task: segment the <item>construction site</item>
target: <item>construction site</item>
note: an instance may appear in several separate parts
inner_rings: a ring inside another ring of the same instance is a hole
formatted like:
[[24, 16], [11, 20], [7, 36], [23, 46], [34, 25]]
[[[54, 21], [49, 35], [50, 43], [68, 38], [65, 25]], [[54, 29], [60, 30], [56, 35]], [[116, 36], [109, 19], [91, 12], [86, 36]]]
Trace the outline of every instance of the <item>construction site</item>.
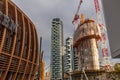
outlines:
[[[94, 19], [88, 18], [86, 20], [84, 13], [81, 14], [81, 15], [78, 13], [80, 9], [80, 8], [84, 2], [84, 0], [80, 0], [77, 11], [73, 20], [73, 23], [78, 25], [74, 33], [73, 40], [73, 44], [74, 54], [75, 56], [78, 60], [78, 68], [77, 70], [73, 70], [70, 74], [71, 75], [73, 80], [119, 80], [120, 72], [115, 70], [113, 66], [110, 61], [110, 57], [107, 44], [106, 42], [107, 40], [107, 30], [103, 23], [102, 18], [101, 12], [100, 9], [99, 2], [98, 0], [94, 0], [95, 10], [96, 8], [97, 21], [93, 20]], [[99, 55], [102, 54], [102, 59], [103, 57], [102, 63], [104, 64], [101, 64], [99, 60]], [[98, 48], [99, 47], [101, 48], [101, 53], [99, 53]], [[100, 43], [100, 47], [99, 45]], [[77, 22], [79, 23], [76, 23]]]
[[98, 46], [97, 41], [100, 40], [101, 37], [100, 32], [99, 26], [95, 25], [95, 24], [94, 20], [90, 19], [86, 19], [86, 20], [84, 19], [83, 14], [82, 14], [80, 22], [81, 23], [77, 28], [74, 34], [74, 41], [73, 45], [75, 52], [75, 56], [78, 60], [78, 69], [72, 72], [71, 71], [71, 75], [73, 79], [74, 80], [105, 80], [103, 79], [108, 80], [112, 80], [116, 79], [117, 76], [115, 76], [116, 71], [115, 73], [113, 66], [110, 63], [107, 58], [108, 58], [108, 52], [103, 54], [104, 59], [105, 58], [104, 62], [107, 62], [101, 67], [100, 68], [99, 57], [98, 50]]
[[[45, 52], [41, 50], [42, 46], [42, 37], [38, 38], [37, 28], [36, 27], [26, 14], [19, 8], [10, 0], [0, 0], [0, 80], [120, 80], [120, 63], [115, 62], [117, 63], [114, 65], [112, 64], [110, 59], [110, 55], [109, 51], [112, 44], [110, 42], [110, 48], [108, 45], [109, 41], [108, 40], [108, 35], [106, 26], [103, 21], [101, 11], [99, 0], [93, 0], [96, 13], [95, 12], [97, 20], [93, 18], [86, 18], [86, 15], [82, 11], [80, 15], [79, 13], [81, 9], [85, 0], [79, 0], [79, 3], [73, 19], [72, 23], [75, 28], [74, 32], [72, 37], [68, 37], [66, 40], [66, 44], [64, 46], [63, 35], [63, 23], [61, 19], [59, 18], [55, 18], [52, 20], [51, 37], [51, 46], [50, 61], [47, 68], [45, 68], [44, 53]], [[120, 55], [117, 55], [118, 59]], [[116, 49], [115, 53], [118, 51]], [[101, 55], [102, 57], [99, 56]], [[45, 72], [46, 69], [46, 74]]]

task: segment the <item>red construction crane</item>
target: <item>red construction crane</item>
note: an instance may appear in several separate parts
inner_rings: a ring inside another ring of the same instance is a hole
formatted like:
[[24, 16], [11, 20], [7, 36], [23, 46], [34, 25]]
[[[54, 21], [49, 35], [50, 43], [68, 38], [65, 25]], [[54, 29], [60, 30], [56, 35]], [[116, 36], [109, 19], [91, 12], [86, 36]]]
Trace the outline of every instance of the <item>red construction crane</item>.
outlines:
[[106, 28], [103, 24], [101, 13], [99, 4], [98, 0], [94, 0], [95, 7], [97, 16], [98, 24], [99, 28], [100, 26], [101, 38], [100, 42], [101, 44], [102, 56], [104, 60], [103, 59], [104, 65], [102, 65], [106, 68], [104, 69], [108, 69], [105, 67], [110, 67], [111, 66], [110, 63], [108, 52], [107, 39], [107, 35]]
[[81, 0], [80, 1], [78, 7], [73, 20], [72, 23], [77, 22], [79, 18], [79, 14], [78, 13], [80, 9], [80, 7], [83, 1]]
[[[99, 27], [100, 27], [101, 36], [100, 43], [101, 44], [100, 47], [101, 45], [102, 56], [104, 60], [103, 63], [104, 61], [104, 65], [102, 66], [106, 66], [104, 67], [109, 66], [110, 66], [110, 62], [108, 52], [107, 39], [107, 35], [106, 28], [103, 24], [101, 13], [99, 4], [98, 0], [94, 0], [95, 10], [96, 8], [97, 19], [98, 23], [97, 21]], [[73, 20], [72, 23], [77, 23], [79, 18], [79, 14], [78, 13], [80, 9], [80, 7], [83, 2], [83, 0], [80, 0], [78, 7]]]

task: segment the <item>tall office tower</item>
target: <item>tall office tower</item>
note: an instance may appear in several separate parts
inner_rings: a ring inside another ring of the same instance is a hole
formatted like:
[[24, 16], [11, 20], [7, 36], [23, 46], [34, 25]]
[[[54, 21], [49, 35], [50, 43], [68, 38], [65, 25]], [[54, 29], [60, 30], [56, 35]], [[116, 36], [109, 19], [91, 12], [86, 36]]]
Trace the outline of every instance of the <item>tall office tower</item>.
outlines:
[[62, 70], [63, 72], [62, 67], [62, 61], [63, 47], [63, 26], [62, 21], [58, 18], [56, 18], [52, 20], [51, 36], [51, 56], [50, 69], [51, 79], [49, 80], [57, 80], [55, 79], [60, 80], [62, 80], [63, 76], [62, 78], [63, 75], [62, 72], [63, 74]]
[[73, 38], [72, 37], [68, 37], [66, 40], [66, 50], [65, 48], [66, 51], [64, 55], [64, 72], [66, 73], [70, 73], [72, 70], [72, 68], [73, 64], [72, 66], [73, 61], [72, 63], [73, 59], [73, 47], [72, 49], [73, 42]]

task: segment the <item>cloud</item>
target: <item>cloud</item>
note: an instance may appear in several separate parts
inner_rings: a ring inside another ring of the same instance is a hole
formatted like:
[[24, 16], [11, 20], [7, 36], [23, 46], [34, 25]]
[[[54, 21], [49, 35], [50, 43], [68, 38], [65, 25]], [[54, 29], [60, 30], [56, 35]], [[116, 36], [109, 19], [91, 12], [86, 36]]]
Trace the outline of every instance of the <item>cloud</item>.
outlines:
[[[23, 12], [31, 19], [36, 26], [37, 30], [38, 36], [42, 36], [43, 38], [43, 44], [42, 48], [44, 51], [45, 52], [44, 59], [46, 61], [46, 65], [49, 65], [50, 57], [50, 46], [51, 42], [50, 44], [51, 38], [51, 23], [52, 19], [58, 17], [63, 21], [64, 33], [64, 41], [68, 36], [72, 36], [74, 31], [74, 25], [72, 23], [73, 18], [78, 6], [79, 0], [11, 0], [17, 5], [18, 5]], [[95, 19], [96, 19], [96, 15], [94, 6], [94, 2], [93, 1], [95, 0], [84, 0], [84, 2], [81, 6], [81, 8], [79, 12], [80, 13], [85, 13], [86, 18], [87, 17], [91, 17]]]
[[[43, 38], [43, 49], [45, 53], [44, 58], [47, 63], [49, 63], [50, 57], [50, 49], [51, 33], [51, 23], [52, 19], [58, 17], [63, 21], [64, 31], [64, 38], [65, 40], [68, 36], [72, 36], [74, 31], [74, 25], [72, 25], [72, 21], [75, 13], [76, 12], [79, 1], [80, 0], [12, 0], [14, 3], [18, 5], [18, 7], [20, 7], [25, 14], [31, 19], [36, 26], [38, 34], [38, 36], [42, 36]], [[87, 11], [90, 10], [89, 13], [93, 11], [90, 9], [89, 9], [91, 5], [92, 4], [89, 4], [89, 3], [91, 0], [89, 2], [85, 2], [84, 5], [89, 5], [88, 7], [81, 5], [83, 6], [80, 8], [84, 8], [83, 10], [81, 9], [80, 12], [86, 12], [84, 13], [88, 14]]]

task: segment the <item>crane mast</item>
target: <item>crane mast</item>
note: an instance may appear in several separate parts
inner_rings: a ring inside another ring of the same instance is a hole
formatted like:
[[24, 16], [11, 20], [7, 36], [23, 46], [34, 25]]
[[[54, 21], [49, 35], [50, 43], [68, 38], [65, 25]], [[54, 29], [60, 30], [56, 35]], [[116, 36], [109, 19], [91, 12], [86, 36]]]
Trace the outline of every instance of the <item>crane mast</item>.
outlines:
[[110, 66], [110, 62], [108, 52], [107, 40], [106, 42], [107, 38], [107, 33], [106, 28], [103, 24], [102, 19], [100, 8], [98, 0], [94, 0], [95, 7], [97, 16], [98, 23], [99, 29], [100, 27], [101, 37], [100, 41], [101, 45], [100, 44], [102, 52], [102, 56], [104, 60], [103, 62], [105, 63], [103, 65], [105, 69], [107, 69], [105, 68]]
[[[101, 13], [99, 4], [98, 0], [94, 0], [94, 5], [96, 10], [97, 18], [98, 23], [97, 21], [98, 24], [96, 25], [99, 26], [101, 35], [100, 43], [102, 55], [103, 61], [104, 62], [103, 65], [104, 67], [109, 66], [110, 66], [110, 62], [108, 52], [107, 39], [107, 32], [106, 28], [103, 24]], [[83, 0], [80, 0], [78, 7], [73, 20], [72, 23], [77, 23], [79, 18], [80, 18], [78, 14], [78, 13], [80, 9], [80, 7], [83, 2]]]
[[[110, 67], [110, 65], [109, 54], [107, 53], [109, 53], [107, 43], [107, 32], [106, 28], [103, 24], [101, 13], [99, 4], [98, 0], [94, 0], [94, 5], [96, 10], [97, 20], [97, 24], [98, 22], [97, 26], [99, 27], [101, 35], [100, 44], [100, 49], [102, 53], [103, 63], [104, 61], [103, 65], [105, 70], [106, 70], [106, 67]], [[83, 0], [80, 0], [78, 7], [73, 20], [72, 22], [73, 24], [78, 22], [79, 17], [80, 18], [78, 14], [78, 13], [80, 9], [80, 7], [83, 2]], [[82, 17], [81, 16], [81, 18], [82, 18]], [[81, 21], [80, 20], [80, 22], [81, 22]]]

